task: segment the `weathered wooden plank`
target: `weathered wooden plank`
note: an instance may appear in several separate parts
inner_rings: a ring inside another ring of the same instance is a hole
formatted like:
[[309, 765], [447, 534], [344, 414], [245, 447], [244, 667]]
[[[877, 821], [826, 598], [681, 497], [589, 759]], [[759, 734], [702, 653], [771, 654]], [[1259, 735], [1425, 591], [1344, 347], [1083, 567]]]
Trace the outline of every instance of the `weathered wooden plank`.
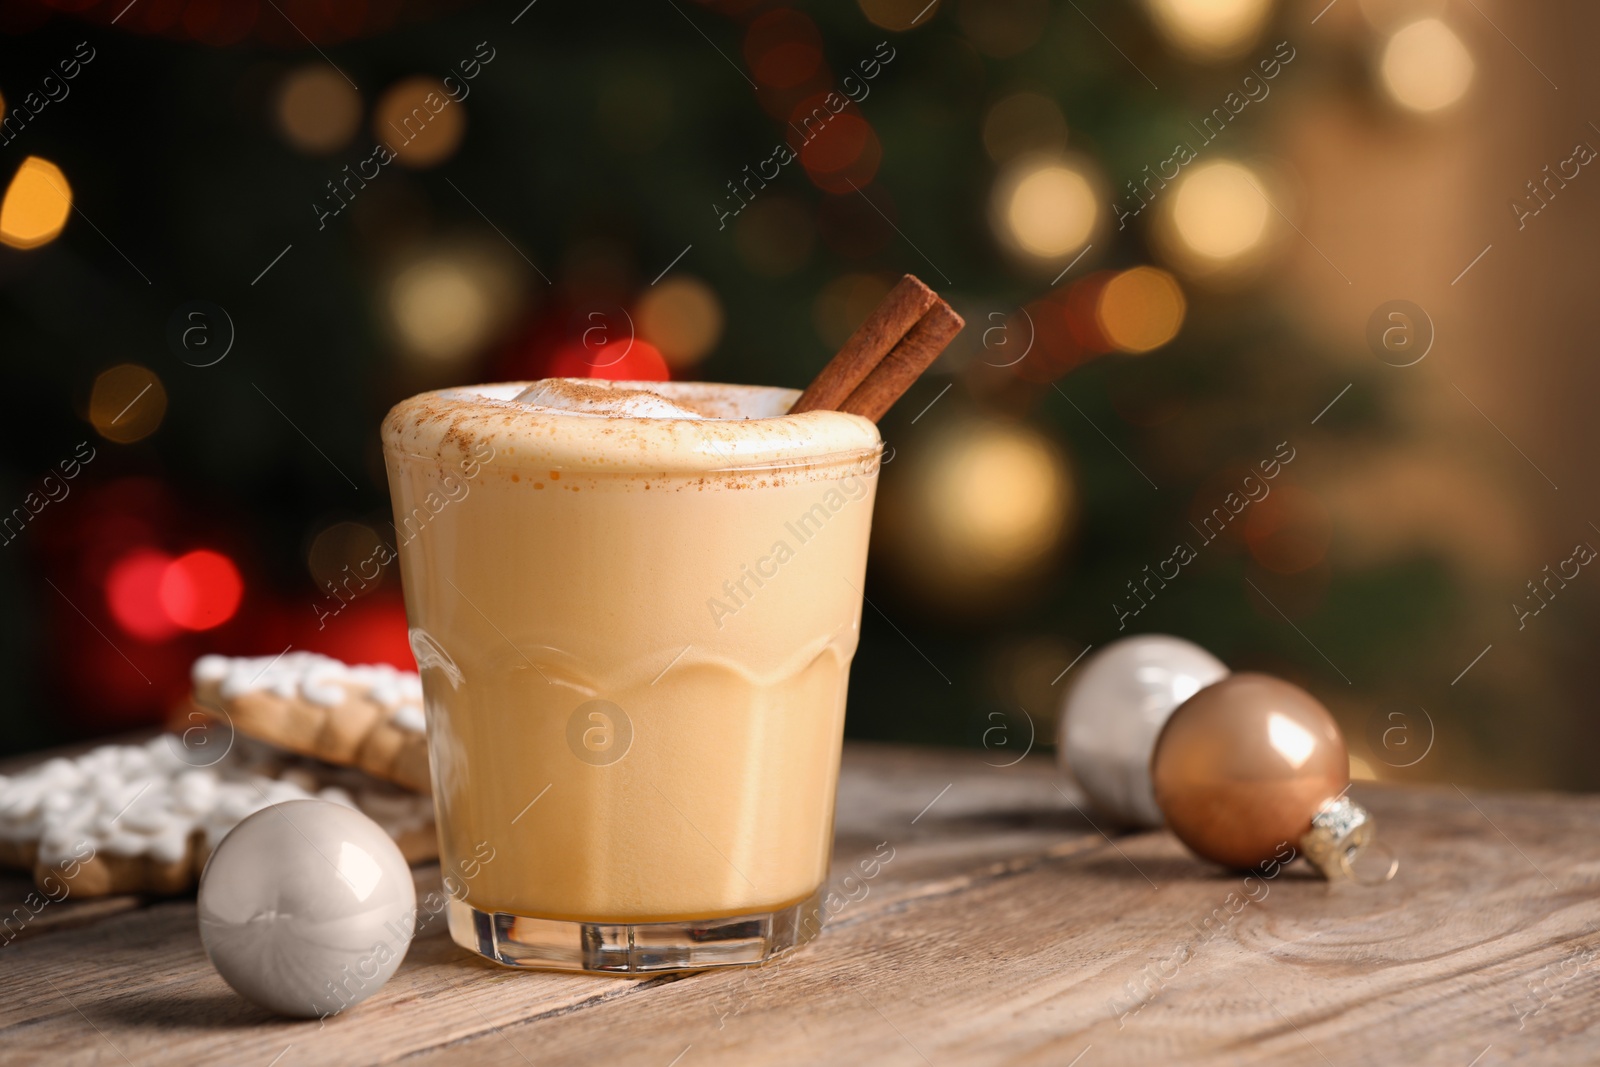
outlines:
[[[534, 1020], [505, 1030], [504, 1041], [474, 1048], [486, 1063], [518, 1063], [511, 1042], [543, 1063], [582, 1063], [599, 1046], [617, 1050], [619, 1062], [664, 1062], [689, 1045], [693, 1062], [1069, 1063], [1088, 1048], [1082, 1063], [1467, 1063], [1596, 1061], [1595, 958], [1600, 957], [1594, 864], [1571, 848], [1600, 813], [1600, 801], [1556, 798], [1478, 800], [1509, 841], [1455, 792], [1366, 791], [1406, 865], [1397, 881], [1380, 887], [1332, 886], [1291, 868], [1234, 913], [1226, 902], [1243, 880], [1196, 863], [1165, 833], [1097, 845], [975, 878], [961, 890], [907, 901], [870, 897], [844, 916], [812, 954], [757, 982], [737, 1013], [717, 1020], [730, 976], [705, 974], [683, 979], [631, 1004], [599, 1004], [572, 1019]], [[448, 1049], [418, 1059], [444, 1062]]]
[[[1296, 868], [1254, 885], [1194, 860], [1165, 832], [1105, 839], [1075, 809], [1076, 796], [1042, 757], [1008, 768], [985, 767], [983, 754], [850, 746], [841, 787], [835, 881], [849, 899], [817, 944], [765, 968], [635, 980], [506, 971], [466, 956], [432, 923], [389, 985], [359, 1009], [321, 1024], [271, 1019], [232, 995], [206, 963], [195, 933], [192, 901], [174, 901], [22, 940], [0, 949], [0, 1048], [8, 1061], [66, 1063], [282, 1063], [427, 1062], [672, 1064], [864, 1062], [1069, 1064], [1148, 1063], [1430, 1063], [1591, 1062], [1599, 1059], [1600, 921], [1600, 863], [1584, 845], [1600, 813], [1600, 798], [1467, 796], [1454, 790], [1359, 789], [1402, 859], [1401, 876], [1383, 887], [1331, 886]], [[883, 842], [895, 850], [867, 879], [858, 865]]]
[[[206, 962], [195, 932], [192, 900], [159, 902], [109, 923], [14, 943], [0, 957], [0, 1040], [12, 1056], [72, 1062], [175, 1060], [266, 1062], [292, 1043], [295, 1062], [383, 1061], [463, 1040], [498, 1041], [494, 1030], [531, 1017], [554, 1018], [610, 1000], [637, 999], [672, 979], [634, 980], [508, 971], [470, 958], [444, 937], [442, 916], [414, 945], [400, 972], [376, 997], [348, 1015], [319, 1024], [274, 1020], [232, 996]], [[913, 753], [871, 746], [851, 749], [840, 797], [836, 875], [841, 878], [885, 840], [895, 840], [895, 858], [864, 886], [870, 899], [954, 891], [969, 869], [1033, 861], [1043, 851], [1085, 841], [1092, 832], [1074, 815], [1062, 822], [1071, 805], [1045, 761], [1005, 770], [988, 767], [971, 753]], [[986, 811], [1015, 812], [1004, 827], [985, 826]]]

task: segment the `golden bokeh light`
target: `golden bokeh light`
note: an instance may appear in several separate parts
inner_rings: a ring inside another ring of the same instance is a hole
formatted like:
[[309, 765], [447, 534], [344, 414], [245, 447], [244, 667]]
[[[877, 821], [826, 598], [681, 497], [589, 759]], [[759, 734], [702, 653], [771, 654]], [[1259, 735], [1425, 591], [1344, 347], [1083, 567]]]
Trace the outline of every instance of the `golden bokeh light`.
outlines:
[[1238, 56], [1255, 43], [1271, 12], [1271, 0], [1145, 0], [1145, 5], [1158, 31], [1174, 47], [1195, 59], [1216, 60]]
[[101, 436], [116, 443], [132, 443], [147, 437], [159, 427], [167, 407], [167, 394], [158, 376], [148, 368], [135, 364], [120, 364], [101, 372], [96, 378], [91, 389], [88, 414], [90, 422]]
[[456, 151], [464, 135], [466, 122], [464, 105], [453, 99], [441, 81], [429, 76], [412, 76], [396, 83], [383, 93], [374, 111], [373, 135], [393, 151], [398, 162], [410, 168], [425, 169], [442, 163]]
[[358, 128], [361, 116], [361, 98], [356, 89], [333, 67], [315, 62], [293, 70], [280, 82], [273, 114], [280, 133], [291, 146], [306, 154], [325, 155], [336, 151], [348, 143]]
[[858, 0], [861, 11], [870, 22], [884, 29], [899, 32], [928, 23], [937, 13], [941, 5], [938, 0]]
[[72, 190], [62, 171], [54, 164], [40, 157], [30, 156], [24, 160], [11, 181], [0, 204], [0, 242], [19, 249], [31, 249], [48, 243], [62, 232], [72, 209]]
[[1055, 550], [1067, 519], [1069, 497], [1066, 465], [1053, 443], [1028, 426], [996, 420], [974, 419], [933, 446], [919, 495], [926, 534], [942, 562], [938, 565], [982, 581], [1008, 580], [1033, 570]]
[[1097, 195], [1090, 181], [1081, 170], [1064, 162], [1033, 159], [1014, 164], [996, 181], [992, 205], [997, 230], [1002, 240], [1020, 253], [1040, 260], [1057, 260], [1078, 251], [1092, 234], [1098, 217]]
[[724, 320], [722, 308], [715, 294], [707, 284], [696, 278], [679, 275], [648, 288], [639, 301], [635, 313], [641, 337], [657, 347], [670, 367], [679, 368], [691, 366], [711, 351], [720, 338]]
[[1184, 321], [1186, 306], [1184, 295], [1175, 278], [1169, 272], [1148, 266], [1139, 266], [1116, 275], [1100, 291], [1096, 309], [1096, 320], [1104, 336], [1119, 350], [1128, 353], [1144, 353], [1166, 344], [1176, 336]]
[[982, 136], [986, 152], [995, 163], [1005, 163], [1016, 157], [1030, 153], [1059, 154], [1065, 147], [1068, 134], [1067, 125], [1061, 110], [1054, 100], [1038, 92], [1020, 91], [1004, 97], [990, 107], [983, 121]]
[[[1039, 579], [1053, 568], [1079, 505], [1066, 459], [1053, 439], [1026, 423], [974, 410], [957, 399], [949, 401], [935, 428], [913, 427], [900, 443], [899, 457], [883, 476], [874, 524], [873, 556], [902, 587], [905, 594], [934, 610], [988, 611], [1017, 605], [1044, 590]], [[938, 391], [934, 383], [928, 383], [929, 396]]]
[[427, 250], [404, 261], [386, 286], [384, 310], [403, 354], [416, 363], [452, 366], [475, 355], [501, 333], [514, 313], [518, 283], [516, 272], [498, 252], [466, 247], [448, 247]]
[[1420, 113], [1434, 112], [1451, 106], [1465, 95], [1474, 76], [1475, 64], [1465, 45], [1450, 27], [1437, 18], [1423, 18], [1402, 27], [1389, 38], [1383, 50], [1380, 66], [1381, 81], [1389, 96], [1402, 107]]
[[1178, 240], [1185, 250], [1213, 264], [1236, 260], [1257, 249], [1266, 237], [1272, 209], [1254, 172], [1242, 164], [1231, 161], [1217, 161], [1197, 166], [1181, 179], [1173, 195], [1170, 221]]

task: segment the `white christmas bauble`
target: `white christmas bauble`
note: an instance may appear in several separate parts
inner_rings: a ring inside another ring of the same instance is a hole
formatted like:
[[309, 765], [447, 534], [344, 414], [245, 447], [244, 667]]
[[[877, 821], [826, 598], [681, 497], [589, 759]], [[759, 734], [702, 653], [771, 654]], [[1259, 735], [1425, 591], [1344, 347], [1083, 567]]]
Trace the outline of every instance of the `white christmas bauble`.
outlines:
[[1087, 659], [1063, 703], [1059, 733], [1058, 759], [1078, 780], [1096, 808], [1128, 825], [1155, 827], [1165, 822], [1151, 786], [1150, 765], [1156, 739], [1170, 714], [1194, 693], [1228, 675], [1228, 668], [1204, 649], [1188, 641], [1167, 635], [1137, 635], [1114, 642]]
[[217, 846], [202, 875], [198, 895], [200, 935], [208, 956], [226, 982], [247, 999], [274, 1012], [292, 1016], [321, 1017], [341, 1011], [373, 994], [392, 976], [407, 952], [414, 929], [417, 904], [410, 869], [396, 844], [380, 826], [361, 812], [325, 800], [307, 799], [274, 804], [242, 820]]

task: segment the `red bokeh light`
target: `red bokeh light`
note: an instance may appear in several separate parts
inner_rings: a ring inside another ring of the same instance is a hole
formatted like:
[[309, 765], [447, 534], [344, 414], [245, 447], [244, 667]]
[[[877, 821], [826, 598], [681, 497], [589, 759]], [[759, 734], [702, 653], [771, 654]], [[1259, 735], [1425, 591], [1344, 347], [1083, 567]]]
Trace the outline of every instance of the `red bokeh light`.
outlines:
[[1243, 534], [1252, 557], [1266, 570], [1282, 575], [1298, 574], [1320, 564], [1327, 555], [1333, 536], [1331, 515], [1319, 498], [1310, 491], [1291, 484], [1280, 484], [1268, 496], [1253, 504], [1244, 522]]
[[111, 566], [107, 574], [105, 590], [107, 605], [112, 616], [127, 633], [148, 642], [164, 641], [174, 635], [179, 628], [160, 603], [160, 592], [164, 577], [173, 560], [166, 554], [150, 548], [138, 548], [124, 555]]
[[202, 631], [217, 627], [232, 618], [239, 606], [243, 593], [243, 583], [237, 568], [228, 557], [210, 550], [194, 550], [170, 562], [161, 577], [158, 593], [160, 607], [172, 622], [187, 630]]
[[743, 46], [744, 56], [757, 82], [765, 86], [777, 88], [790, 88], [803, 84], [817, 73], [822, 64], [821, 37], [810, 17], [791, 9], [775, 9], [755, 19], [747, 30]]
[[569, 345], [558, 351], [551, 363], [547, 376], [633, 381], [667, 381], [670, 377], [666, 362], [657, 348], [650, 343], [635, 338], [615, 341], [595, 349], [581, 344]]
[[[1024, 380], [1039, 384], [1048, 384], [1062, 377], [1089, 357], [1070, 330], [1062, 308], [1063, 300], [1054, 293], [1026, 306], [1027, 316], [1013, 316], [1005, 322], [1007, 342], [1023, 345], [1031, 340], [1032, 346], [1024, 357], [1011, 364], [1013, 373]], [[997, 356], [986, 357], [986, 362], [1003, 363], [1017, 358], [1015, 353], [1005, 352], [1004, 359]]]
[[[875, 130], [855, 109], [855, 105], [836, 93], [823, 93], [808, 97], [797, 106], [790, 118], [790, 127], [797, 136], [789, 139], [792, 146], [798, 138], [800, 160], [813, 184], [827, 192], [838, 195], [853, 194], [873, 181], [882, 159], [882, 147]], [[830, 98], [836, 107], [828, 107]]]
[[242, 600], [243, 584], [238, 569], [228, 557], [210, 550], [194, 550], [175, 559], [152, 548], [137, 548], [120, 557], [108, 570], [105, 589], [108, 608], [114, 620], [127, 633], [146, 642], [163, 642], [182, 630], [201, 631], [218, 627], [234, 616]]
[[1074, 339], [1085, 351], [1095, 354], [1109, 353], [1114, 347], [1101, 328], [1098, 320], [1097, 309], [1101, 293], [1117, 273], [1112, 271], [1098, 271], [1071, 283], [1067, 290], [1064, 305], [1067, 327]]

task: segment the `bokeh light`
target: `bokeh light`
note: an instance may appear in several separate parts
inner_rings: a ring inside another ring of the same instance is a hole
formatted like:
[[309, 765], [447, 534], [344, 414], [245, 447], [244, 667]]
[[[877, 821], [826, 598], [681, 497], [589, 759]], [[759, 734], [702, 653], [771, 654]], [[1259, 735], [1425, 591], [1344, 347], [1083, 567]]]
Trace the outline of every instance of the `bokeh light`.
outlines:
[[96, 378], [91, 389], [88, 412], [89, 420], [99, 434], [108, 440], [125, 444], [138, 441], [153, 433], [161, 424], [167, 405], [167, 394], [158, 376], [151, 369], [135, 364], [120, 364], [101, 372]]
[[1128, 353], [1147, 352], [1167, 343], [1175, 337], [1183, 323], [1186, 305], [1182, 290], [1171, 273], [1149, 266], [1139, 266], [1120, 273], [1109, 280], [1100, 292], [1095, 316], [1102, 332], [1113, 347]]
[[1006, 244], [1028, 256], [1043, 260], [1056, 260], [1078, 251], [1090, 237], [1098, 217], [1098, 201], [1093, 186], [1081, 170], [1064, 162], [1029, 160], [1012, 165], [995, 184], [992, 205], [998, 233]]
[[217, 551], [198, 549], [173, 558], [155, 548], [141, 547], [125, 553], [108, 569], [105, 587], [106, 603], [112, 617], [125, 632], [145, 642], [165, 641], [183, 630], [204, 631], [222, 625], [235, 615], [245, 592], [242, 579], [232, 560]]
[[453, 99], [441, 81], [429, 76], [413, 76], [397, 82], [384, 92], [374, 111], [373, 135], [394, 152], [398, 162], [407, 167], [423, 169], [438, 165], [454, 154], [464, 136], [466, 121], [464, 104]]
[[161, 605], [160, 592], [165, 574], [172, 560], [167, 554], [149, 548], [139, 548], [127, 553], [112, 564], [107, 574], [105, 590], [107, 608], [118, 625], [129, 634], [144, 641], [154, 642], [165, 640], [178, 632], [178, 626]]
[[978, 51], [993, 58], [1002, 59], [1018, 55], [1032, 47], [1039, 41], [1050, 16], [1049, 0], [961, 0], [957, 9], [957, 21], [963, 33]]
[[171, 561], [164, 570], [157, 591], [158, 601], [167, 618], [183, 629], [197, 631], [213, 629], [229, 620], [236, 612], [243, 596], [243, 582], [232, 560], [218, 552], [202, 549], [189, 552]]
[[294, 149], [310, 155], [325, 155], [336, 151], [348, 143], [359, 126], [362, 106], [359, 92], [336, 70], [324, 63], [315, 63], [297, 68], [285, 76], [279, 87], [273, 115], [280, 133]]
[[750, 23], [743, 44], [744, 59], [755, 81], [764, 87], [786, 89], [802, 85], [817, 74], [823, 63], [821, 36], [812, 20], [801, 12], [788, 8], [778, 8], [759, 16]]
[[500, 250], [463, 243], [427, 248], [402, 261], [385, 289], [384, 309], [403, 355], [417, 363], [439, 367], [454, 366], [473, 356], [501, 334], [515, 315], [519, 274]]
[[1267, 571], [1283, 575], [1301, 573], [1322, 562], [1332, 542], [1332, 520], [1327, 507], [1311, 491], [1292, 484], [1280, 484], [1266, 497], [1251, 505], [1243, 527], [1244, 539], [1254, 560]]
[[931, 496], [931, 517], [940, 536], [957, 555], [968, 559], [972, 568], [1000, 575], [1028, 568], [1054, 546], [1064, 518], [1064, 471], [1054, 448], [1038, 434], [1019, 426], [982, 424], [948, 455], [938, 476], [944, 490]]
[[929, 500], [934, 526], [954, 554], [969, 560], [969, 568], [1002, 576], [1029, 569], [1055, 547], [1065, 516], [1065, 470], [1053, 446], [1044, 437], [1022, 427], [986, 423], [946, 457], [939, 478], [944, 488]]
[[882, 148], [876, 132], [867, 120], [847, 106], [845, 110], [833, 113], [823, 104], [825, 95], [807, 98], [797, 106], [790, 120], [792, 127], [810, 137], [799, 150], [799, 159], [808, 176], [817, 187], [837, 195], [852, 194], [868, 185], [876, 175], [882, 158]]
[[1266, 235], [1272, 209], [1261, 189], [1259, 178], [1247, 167], [1234, 161], [1216, 161], [1198, 165], [1180, 179], [1172, 198], [1171, 225], [1184, 248], [1204, 260], [1223, 262], [1238, 259], [1260, 246]]
[[1034, 91], [1019, 91], [1003, 97], [990, 107], [983, 121], [982, 136], [986, 152], [995, 163], [1005, 163], [1016, 157], [1029, 154], [1058, 155], [1065, 147], [1068, 135], [1067, 124], [1059, 106], [1049, 97]]
[[668, 365], [661, 353], [653, 344], [638, 338], [625, 338], [612, 341], [597, 348], [592, 348], [580, 342], [568, 345], [557, 351], [546, 376], [604, 379], [618, 381], [667, 381], [670, 377]]
[[1382, 52], [1380, 71], [1383, 87], [1396, 103], [1409, 110], [1425, 113], [1446, 109], [1464, 96], [1474, 76], [1475, 64], [1465, 45], [1450, 27], [1437, 18], [1423, 18], [1400, 28], [1388, 40]]
[[940, 0], [868, 0], [858, 0], [861, 11], [870, 22], [882, 28], [898, 32], [925, 25], [936, 16], [941, 6]]
[[387, 554], [381, 550], [382, 542], [377, 532], [367, 524], [351, 521], [336, 521], [319, 530], [313, 538], [307, 553], [307, 568], [318, 590], [327, 591], [331, 585], [340, 599], [351, 599], [370, 591], [383, 581], [383, 562]]
[[30, 249], [49, 243], [63, 230], [72, 208], [72, 190], [63, 172], [53, 163], [39, 157], [29, 156], [24, 160], [9, 184], [0, 207], [0, 242], [19, 249]]
[[709, 286], [697, 278], [679, 275], [650, 287], [639, 300], [635, 313], [641, 336], [656, 347], [669, 366], [684, 369], [699, 361], [714, 348], [721, 335], [724, 318], [721, 304]]
[[1271, 0], [1145, 0], [1145, 5], [1159, 33], [1174, 47], [1194, 59], [1216, 60], [1238, 56], [1255, 42], [1271, 12]]
[[1052, 441], [1028, 425], [987, 416], [962, 416], [959, 422], [943, 426], [938, 434], [919, 439], [914, 459], [899, 473], [887, 499], [883, 545], [894, 566], [922, 596], [949, 604], [984, 604], [1015, 594], [1018, 583], [1040, 573], [1054, 558], [1073, 510], [1071, 486], [1065, 461]]

